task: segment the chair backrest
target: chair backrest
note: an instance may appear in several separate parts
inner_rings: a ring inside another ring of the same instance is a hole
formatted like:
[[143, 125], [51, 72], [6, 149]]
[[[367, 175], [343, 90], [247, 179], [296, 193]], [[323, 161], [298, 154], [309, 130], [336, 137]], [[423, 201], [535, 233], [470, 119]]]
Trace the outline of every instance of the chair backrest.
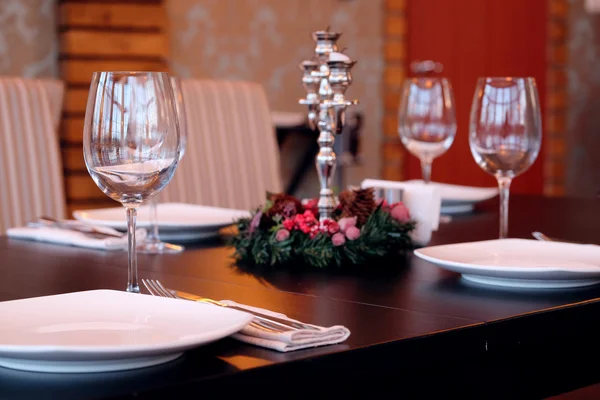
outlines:
[[279, 156], [275, 134], [265, 93], [261, 85], [247, 82], [210, 80], [183, 79], [180, 81], [185, 107], [187, 126], [187, 142], [185, 154], [178, 167], [172, 180], [161, 195], [162, 201], [190, 203], [240, 209], [252, 209], [264, 203], [266, 191], [281, 192]]
[[8, 228], [22, 225], [31, 220], [42, 215], [57, 218], [65, 218], [65, 200], [61, 159], [59, 147], [58, 128], [64, 92], [64, 87], [61, 81], [17, 78], [0, 78], [0, 232], [4, 233]]

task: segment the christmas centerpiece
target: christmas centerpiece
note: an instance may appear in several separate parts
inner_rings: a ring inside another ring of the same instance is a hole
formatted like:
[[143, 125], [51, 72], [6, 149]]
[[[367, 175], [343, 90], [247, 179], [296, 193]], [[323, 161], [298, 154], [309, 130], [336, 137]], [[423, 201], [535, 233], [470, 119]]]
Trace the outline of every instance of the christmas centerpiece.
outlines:
[[280, 267], [294, 265], [299, 265], [315, 268], [362, 264], [377, 258], [384, 258], [398, 255], [412, 248], [411, 232], [415, 225], [408, 210], [402, 202], [388, 204], [384, 201], [376, 202], [374, 198], [373, 189], [359, 189], [340, 193], [338, 203], [331, 218], [320, 219], [316, 199], [303, 203], [296, 198], [286, 194], [268, 194], [266, 204], [253, 212], [251, 218], [244, 218], [237, 221], [238, 232], [232, 239], [236, 259], [247, 266], [267, 265]]
[[347, 190], [335, 197], [331, 185], [337, 162], [333, 147], [336, 134], [342, 133], [346, 107], [356, 104], [357, 100], [346, 100], [345, 93], [352, 81], [351, 69], [357, 63], [338, 51], [337, 41], [341, 34], [327, 30], [312, 33], [315, 44], [314, 56], [300, 64], [306, 97], [298, 102], [308, 107], [308, 124], [319, 131], [319, 151], [316, 157], [316, 166], [320, 184], [319, 199], [310, 201], [305, 204], [293, 196], [285, 194], [269, 194], [264, 205], [253, 212], [252, 218], [240, 219], [237, 223], [238, 232], [232, 242], [237, 260], [247, 265], [267, 265], [276, 266], [298, 264], [304, 266], [321, 268], [330, 266], [359, 265], [371, 259], [395, 255], [412, 247], [410, 233], [415, 227], [408, 210], [401, 202], [389, 203], [375, 200], [373, 189]]

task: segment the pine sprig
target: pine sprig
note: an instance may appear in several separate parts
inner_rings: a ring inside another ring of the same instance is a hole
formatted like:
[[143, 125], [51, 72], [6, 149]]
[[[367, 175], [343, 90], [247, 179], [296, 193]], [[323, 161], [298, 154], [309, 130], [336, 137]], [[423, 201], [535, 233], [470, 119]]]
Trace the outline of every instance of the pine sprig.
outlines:
[[298, 230], [291, 231], [289, 237], [285, 240], [278, 242], [276, 237], [277, 229], [272, 226], [267, 229], [258, 228], [251, 231], [252, 220], [256, 213], [250, 218], [241, 219], [237, 221], [238, 234], [232, 238], [231, 244], [235, 249], [234, 257], [240, 262], [248, 266], [254, 266], [267, 265], [279, 268], [289, 265], [301, 265], [313, 268], [342, 267], [346, 265], [357, 265], [366, 264], [370, 260], [391, 256], [413, 248], [410, 232], [416, 227], [414, 222], [401, 223], [394, 219], [389, 212], [380, 205], [371, 214], [362, 227], [360, 236], [355, 240], [347, 240], [343, 246], [334, 246], [331, 237], [325, 233], [320, 233], [314, 238]]

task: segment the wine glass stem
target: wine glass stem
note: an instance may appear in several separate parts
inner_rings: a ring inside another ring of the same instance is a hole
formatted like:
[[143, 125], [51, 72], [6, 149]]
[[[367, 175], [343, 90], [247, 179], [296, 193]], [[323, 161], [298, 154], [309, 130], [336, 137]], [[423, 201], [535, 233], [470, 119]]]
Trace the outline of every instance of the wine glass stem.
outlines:
[[157, 220], [157, 206], [158, 200], [156, 195], [155, 197], [151, 199], [149, 203], [150, 209], [150, 230], [146, 240], [147, 243], [160, 243], [159, 234], [159, 230]]
[[508, 234], [509, 201], [510, 187], [513, 178], [507, 177], [498, 177], [499, 194], [500, 204], [500, 213], [499, 236], [500, 239], [507, 238]]
[[422, 177], [424, 182], [428, 184], [431, 180], [432, 162], [432, 160], [425, 159], [421, 159]]
[[126, 207], [127, 212], [128, 242], [128, 282], [126, 292], [140, 293], [140, 290], [138, 282], [137, 259], [135, 234], [136, 228], [136, 221], [137, 209], [134, 207]]

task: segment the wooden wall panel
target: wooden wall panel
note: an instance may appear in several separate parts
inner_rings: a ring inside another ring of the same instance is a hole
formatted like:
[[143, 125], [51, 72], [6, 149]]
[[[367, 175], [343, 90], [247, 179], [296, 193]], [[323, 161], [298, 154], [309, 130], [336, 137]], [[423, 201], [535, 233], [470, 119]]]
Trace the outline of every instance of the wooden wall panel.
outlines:
[[63, 169], [64, 169], [72, 173], [77, 172], [85, 172], [86, 168], [84, 160], [83, 153], [80, 148], [76, 147], [62, 147], [62, 153]]
[[89, 90], [89, 88], [85, 88], [72, 87], [66, 92], [64, 106], [63, 112], [70, 114], [85, 113], [87, 101]]
[[63, 115], [62, 124], [60, 132], [60, 136], [63, 147], [68, 145], [71, 146], [81, 146], [83, 137], [84, 118], [83, 116], [77, 117]]
[[161, 0], [139, 0], [128, 2], [120, 2], [96, 0], [64, 0], [59, 4], [60, 76], [67, 84], [60, 135], [67, 201], [69, 215], [77, 209], [118, 205], [99, 190], [87, 172], [83, 158], [83, 132], [84, 118], [92, 73], [96, 71], [124, 70], [167, 71], [168, 44], [166, 28], [166, 13]]
[[159, 31], [164, 28], [166, 21], [164, 18], [164, 10], [156, 4], [121, 4], [115, 3], [107, 5], [101, 3], [97, 4], [90, 2], [66, 3], [60, 4], [60, 16], [62, 24], [70, 27], [95, 28], [113, 28], [134, 29], [144, 28]]
[[[95, 203], [93, 200], [98, 200], [102, 201], [108, 198], [98, 187], [89, 176], [87, 173], [75, 173], [65, 177], [66, 189], [71, 199], [76, 200], [84, 200]], [[110, 205], [117, 205], [113, 203]]]
[[156, 71], [165, 69], [165, 64], [163, 60], [110, 60], [104, 59], [100, 60], [70, 59], [60, 61], [60, 66], [63, 76], [66, 80], [67, 84], [74, 85], [89, 85], [90, 78], [94, 72], [102, 70], [139, 70]]
[[162, 57], [166, 52], [167, 42], [162, 33], [131, 32], [92, 31], [74, 30], [63, 32], [60, 36], [61, 48], [63, 52], [72, 56], [102, 57], [111, 58], [123, 56], [131, 58], [134, 57], [151, 57], [155, 58]]

